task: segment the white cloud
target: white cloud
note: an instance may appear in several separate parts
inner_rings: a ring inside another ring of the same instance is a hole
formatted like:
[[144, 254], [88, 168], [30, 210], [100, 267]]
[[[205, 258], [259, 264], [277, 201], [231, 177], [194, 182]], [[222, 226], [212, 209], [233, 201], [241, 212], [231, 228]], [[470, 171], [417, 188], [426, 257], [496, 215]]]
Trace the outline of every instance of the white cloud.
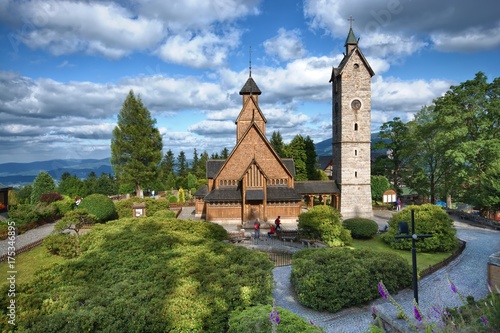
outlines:
[[300, 30], [293, 30], [289, 31], [283, 28], [280, 28], [276, 37], [267, 40], [263, 42], [264, 48], [266, 53], [271, 55], [276, 56], [282, 61], [286, 61], [303, 57], [306, 53], [300, 37]]
[[219, 67], [225, 64], [227, 60], [228, 52], [238, 46], [240, 37], [240, 32], [234, 29], [219, 35], [212, 32], [205, 31], [197, 33], [187, 31], [185, 33], [169, 37], [166, 41], [156, 52], [160, 58], [165, 61], [196, 68], [210, 68]]
[[457, 34], [449, 33], [437, 33], [432, 35], [431, 38], [433, 43], [438, 50], [448, 52], [454, 51], [465, 52], [473, 52], [479, 50], [491, 50], [500, 47], [500, 24], [491, 29], [482, 29], [477, 27], [473, 27]]
[[235, 134], [236, 128], [234, 121], [220, 121], [206, 120], [195, 124], [189, 127], [188, 131], [199, 135], [210, 136], [218, 136], [222, 135]]

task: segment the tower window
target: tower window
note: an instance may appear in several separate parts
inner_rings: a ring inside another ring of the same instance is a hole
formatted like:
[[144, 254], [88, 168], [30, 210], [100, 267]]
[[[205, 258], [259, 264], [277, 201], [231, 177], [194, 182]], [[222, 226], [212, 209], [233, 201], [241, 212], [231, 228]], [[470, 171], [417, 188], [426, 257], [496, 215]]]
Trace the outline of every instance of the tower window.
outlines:
[[353, 66], [354, 69], [358, 69], [359, 68], [359, 64], [355, 63]]
[[354, 155], [357, 156], [358, 155], [358, 151], [356, 150], [354, 150]]
[[356, 122], [354, 125], [354, 131], [358, 131], [358, 125]]
[[355, 174], [355, 178], [357, 178], [358, 174], [356, 170]]

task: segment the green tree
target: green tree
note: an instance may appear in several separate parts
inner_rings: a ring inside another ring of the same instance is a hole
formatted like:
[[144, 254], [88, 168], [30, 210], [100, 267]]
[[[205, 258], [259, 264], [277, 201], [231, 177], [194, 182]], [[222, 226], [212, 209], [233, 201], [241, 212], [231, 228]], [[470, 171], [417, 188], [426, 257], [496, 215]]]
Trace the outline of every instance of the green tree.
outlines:
[[391, 182], [399, 196], [401, 195], [402, 191], [403, 180], [406, 176], [406, 172], [408, 172], [409, 165], [408, 163], [410, 154], [409, 153], [413, 148], [409, 146], [408, 128], [406, 124], [402, 122], [400, 118], [396, 117], [391, 121], [385, 123], [381, 126], [381, 130], [379, 135], [382, 140], [374, 144], [374, 149], [377, 150], [382, 149], [387, 151], [387, 154], [379, 157], [376, 162], [378, 168], [382, 167], [383, 173]]
[[46, 193], [54, 192], [56, 188], [55, 187], [55, 183], [52, 177], [47, 172], [41, 171], [35, 179], [33, 184], [33, 188], [31, 194], [31, 199], [30, 197], [31, 204], [35, 204], [39, 202], [41, 196]]
[[191, 169], [190, 169], [192, 174], [196, 175], [200, 166], [200, 162], [196, 147], [194, 148], [192, 164], [191, 165]]
[[466, 81], [456, 86], [452, 86], [446, 94], [434, 101], [434, 109], [437, 114], [436, 120], [440, 127], [443, 139], [449, 144], [445, 153], [455, 167], [454, 179], [459, 180], [453, 184], [452, 192], [461, 194], [463, 200], [483, 209], [488, 205], [482, 204], [485, 200], [483, 186], [484, 182], [489, 183], [485, 177], [495, 175], [498, 166], [497, 162], [500, 158], [500, 138], [498, 134], [500, 130], [500, 78], [496, 78], [492, 83], [488, 83], [487, 78], [484, 73], [478, 72], [473, 80]]
[[188, 172], [189, 167], [184, 151], [180, 151], [180, 152], [177, 158], [176, 169], [177, 167], [177, 175], [180, 177], [186, 177]]
[[178, 191], [178, 202], [180, 203], [184, 203], [186, 201], [185, 198], [185, 194], [183, 188], [180, 188]]
[[206, 164], [209, 157], [207, 152], [205, 151], [201, 154], [200, 158], [198, 172], [197, 170], [196, 177], [199, 179], [206, 179]]
[[188, 183], [188, 189], [196, 188], [197, 186], [197, 179], [195, 175], [191, 173], [188, 173], [187, 179]]
[[212, 156], [211, 154], [210, 159], [220, 159], [219, 154], [217, 153], [212, 153]]
[[80, 229], [85, 225], [95, 224], [97, 221], [97, 216], [90, 214], [84, 209], [76, 209], [65, 214], [63, 218], [61, 219], [55, 224], [54, 229], [57, 232], [62, 232], [66, 230], [70, 230], [75, 232], [78, 238], [80, 236], [79, 233]]
[[319, 167], [317, 154], [315, 148], [314, 141], [308, 136], [304, 139], [305, 147], [305, 151], [306, 157], [305, 161], [306, 169], [308, 180], [320, 180], [320, 175], [318, 172]]
[[293, 158], [295, 163], [296, 175], [295, 179], [299, 181], [303, 181], [308, 179], [308, 175], [306, 163], [307, 156], [306, 153], [306, 144], [304, 138], [300, 135], [296, 135], [287, 147], [285, 151], [285, 156], [289, 158]]
[[107, 195], [111, 195], [118, 194], [118, 185], [115, 178], [110, 174], [103, 173], [97, 178], [96, 189], [96, 193]]
[[158, 129], [155, 126], [156, 120], [152, 118], [150, 112], [143, 104], [140, 97], [136, 98], [131, 90], [124, 102], [119, 114], [117, 125], [114, 129], [111, 144], [111, 162], [116, 176], [120, 183], [131, 183], [135, 185], [137, 195], [142, 197], [142, 183], [149, 181], [158, 177], [158, 166], [162, 157], [162, 139]]
[[165, 154], [161, 162], [160, 166], [162, 173], [163, 177], [165, 177], [171, 173], [174, 173], [175, 157], [172, 151], [169, 149]]
[[87, 177], [87, 178], [83, 180], [83, 192], [82, 196], [87, 196], [91, 194], [98, 193], [97, 186], [98, 188], [98, 182], [97, 177], [94, 171], [91, 171]]
[[383, 193], [390, 188], [390, 184], [388, 180], [385, 176], [371, 176], [371, 186], [372, 200], [381, 200], [383, 196]]
[[176, 180], [174, 175], [173, 172], [170, 172], [167, 177], [166, 180], [165, 184], [166, 190], [170, 190], [176, 188]]
[[21, 204], [28, 204], [31, 200], [31, 195], [33, 188], [33, 186], [31, 185], [26, 185], [17, 191], [16, 192], [16, 196]]
[[270, 142], [271, 145], [279, 157], [285, 157], [285, 144], [279, 131], [273, 131]]
[[229, 151], [225, 146], [221, 152], [220, 157], [222, 159], [227, 159], [229, 156]]
[[75, 197], [83, 197], [83, 184], [81, 180], [75, 175], [71, 175], [66, 172], [61, 176], [61, 180], [58, 185], [58, 192], [62, 194], [66, 195], [72, 198]]

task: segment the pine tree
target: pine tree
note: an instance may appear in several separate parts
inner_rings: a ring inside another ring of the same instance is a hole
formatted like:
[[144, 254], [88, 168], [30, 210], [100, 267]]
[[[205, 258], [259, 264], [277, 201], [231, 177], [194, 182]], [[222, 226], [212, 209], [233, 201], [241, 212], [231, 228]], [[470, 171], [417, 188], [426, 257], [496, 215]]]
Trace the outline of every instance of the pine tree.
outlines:
[[227, 159], [229, 155], [229, 152], [227, 148], [225, 146], [224, 148], [221, 152], [220, 157], [222, 159]]
[[193, 159], [191, 167], [191, 174], [192, 172], [195, 176], [198, 172], [199, 164], [200, 163], [198, 155], [197, 150], [198, 149], [194, 148]]
[[178, 156], [177, 159], [177, 164], [176, 164], [178, 176], [181, 177], [186, 177], [188, 172], [188, 164], [184, 151], [181, 151]]
[[283, 141], [282, 137], [279, 131], [277, 132], [274, 131], [271, 138], [270, 143], [273, 148], [280, 158], [285, 156], [284, 148], [285, 150], [285, 145]]
[[199, 179], [206, 179], [206, 165], [208, 158], [208, 154], [205, 150], [201, 155], [200, 158], [198, 172], [196, 173], [196, 177]]
[[140, 97], [135, 97], [132, 89], [125, 100], [118, 116], [117, 126], [113, 129], [113, 135], [111, 143], [111, 162], [115, 174], [120, 183], [134, 184], [137, 196], [142, 196], [142, 184], [158, 177], [159, 168], [158, 167], [162, 157], [162, 139], [158, 129], [155, 126], [157, 121], [152, 118], [149, 110], [144, 106]]
[[39, 202], [41, 196], [46, 193], [50, 193], [55, 191], [55, 183], [52, 177], [48, 173], [43, 171], [44, 172], [40, 172], [34, 181], [32, 190], [31, 195], [31, 204], [35, 204]]
[[165, 154], [161, 162], [160, 166], [162, 173], [162, 177], [167, 177], [170, 173], [174, 173], [175, 157], [170, 148]]

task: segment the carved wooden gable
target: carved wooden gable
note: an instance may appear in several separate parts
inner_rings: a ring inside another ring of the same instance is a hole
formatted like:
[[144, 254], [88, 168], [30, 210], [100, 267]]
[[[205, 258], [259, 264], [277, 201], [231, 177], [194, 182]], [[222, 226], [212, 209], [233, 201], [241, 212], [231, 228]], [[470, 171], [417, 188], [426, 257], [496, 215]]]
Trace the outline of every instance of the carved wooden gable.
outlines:
[[259, 107], [254, 97], [250, 95], [250, 97], [246, 99], [242, 109], [236, 121], [237, 129], [237, 142], [239, 141], [252, 123], [255, 123], [259, 128], [262, 133], [265, 133], [266, 131], [265, 125], [267, 121], [264, 116]]

